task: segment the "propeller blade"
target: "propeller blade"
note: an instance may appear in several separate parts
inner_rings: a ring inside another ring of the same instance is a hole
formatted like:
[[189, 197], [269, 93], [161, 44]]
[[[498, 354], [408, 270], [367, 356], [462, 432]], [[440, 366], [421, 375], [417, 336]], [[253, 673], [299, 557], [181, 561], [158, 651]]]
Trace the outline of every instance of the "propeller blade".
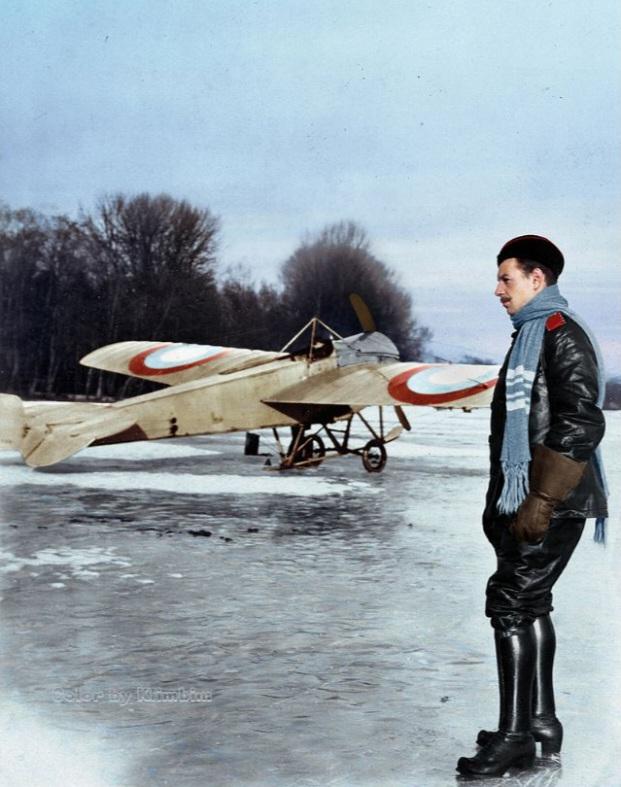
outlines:
[[355, 293], [350, 293], [349, 298], [350, 302], [354, 310], [364, 332], [371, 332], [376, 331], [376, 326], [372, 315], [367, 305], [359, 294]]

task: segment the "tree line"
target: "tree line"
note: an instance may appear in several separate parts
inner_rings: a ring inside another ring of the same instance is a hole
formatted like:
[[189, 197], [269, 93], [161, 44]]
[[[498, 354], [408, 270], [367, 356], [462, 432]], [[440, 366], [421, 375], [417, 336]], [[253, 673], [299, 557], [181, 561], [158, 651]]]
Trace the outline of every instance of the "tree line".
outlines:
[[361, 331], [348, 300], [349, 293], [358, 292], [369, 305], [378, 329], [391, 336], [405, 359], [421, 358], [431, 333], [414, 318], [410, 295], [400, 286], [394, 271], [373, 255], [366, 232], [352, 221], [331, 225], [314, 237], [309, 237], [281, 264], [277, 286], [252, 281], [253, 272], [223, 273], [219, 270], [218, 248], [220, 220], [208, 210], [168, 196], [143, 194], [131, 197], [119, 194], [103, 198], [93, 211], [72, 219], [66, 216], [45, 216], [28, 209], [15, 210], [0, 205], [0, 390], [28, 397], [120, 397], [140, 393], [153, 387], [150, 383], [79, 366], [79, 358], [98, 347], [123, 340], [155, 340], [279, 350], [312, 316], [319, 316], [343, 336]]

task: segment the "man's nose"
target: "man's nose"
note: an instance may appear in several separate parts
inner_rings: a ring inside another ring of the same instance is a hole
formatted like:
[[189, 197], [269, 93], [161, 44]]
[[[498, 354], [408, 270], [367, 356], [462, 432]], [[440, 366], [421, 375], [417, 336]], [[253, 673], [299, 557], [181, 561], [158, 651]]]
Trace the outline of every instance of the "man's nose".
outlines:
[[503, 294], [503, 286], [501, 282], [499, 282], [496, 287], [494, 294], [499, 297]]

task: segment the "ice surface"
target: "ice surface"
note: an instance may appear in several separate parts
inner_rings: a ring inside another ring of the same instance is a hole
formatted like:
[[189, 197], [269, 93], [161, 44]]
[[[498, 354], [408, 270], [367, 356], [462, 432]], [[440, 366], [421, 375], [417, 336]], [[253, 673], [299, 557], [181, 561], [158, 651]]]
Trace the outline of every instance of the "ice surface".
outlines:
[[[445, 787], [454, 783], [456, 758], [472, 753], [477, 729], [495, 724], [497, 705], [491, 631], [483, 613], [483, 592], [494, 558], [480, 530], [480, 511], [486, 484], [487, 412], [408, 411], [414, 429], [388, 447], [389, 461], [383, 474], [367, 475], [356, 458], [337, 459], [312, 470], [282, 474], [265, 471], [262, 457], [243, 457], [243, 435], [95, 448], [44, 471], [32, 471], [8, 453], [0, 458], [2, 622], [3, 754], [1, 785], [208, 785], [286, 787]], [[611, 413], [604, 450], [612, 495], [608, 547], [592, 543], [592, 523], [556, 588], [554, 617], [558, 639], [556, 685], [559, 714], [567, 728], [561, 768], [544, 762], [518, 778], [484, 781], [488, 787], [618, 787], [621, 756], [621, 633], [619, 629], [619, 509], [615, 493], [621, 480], [621, 417]]]

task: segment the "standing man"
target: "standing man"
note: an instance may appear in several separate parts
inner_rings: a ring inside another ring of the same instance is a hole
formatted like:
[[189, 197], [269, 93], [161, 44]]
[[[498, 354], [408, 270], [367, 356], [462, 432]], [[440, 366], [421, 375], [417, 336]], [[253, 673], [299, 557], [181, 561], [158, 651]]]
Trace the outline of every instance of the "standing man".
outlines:
[[526, 235], [507, 241], [499, 252], [496, 294], [516, 329], [494, 393], [491, 412], [490, 479], [483, 519], [484, 530], [497, 555], [497, 569], [489, 580], [486, 592], [486, 612], [494, 629], [500, 700], [499, 729], [493, 732], [481, 730], [477, 739], [480, 749], [473, 758], [461, 757], [456, 767], [459, 773], [476, 776], [499, 776], [510, 768], [531, 768], [535, 758], [535, 742], [541, 742], [543, 755], [559, 754], [564, 730], [556, 715], [552, 678], [555, 638], [552, 622], [552, 587], [564, 569], [579, 540], [587, 517], [598, 517], [597, 527], [602, 539], [606, 506], [606, 485], [598, 447], [606, 428], [601, 408], [604, 394], [604, 371], [595, 340], [587, 327], [569, 308], [556, 283], [565, 263], [562, 253], [552, 242], [542, 236]]

